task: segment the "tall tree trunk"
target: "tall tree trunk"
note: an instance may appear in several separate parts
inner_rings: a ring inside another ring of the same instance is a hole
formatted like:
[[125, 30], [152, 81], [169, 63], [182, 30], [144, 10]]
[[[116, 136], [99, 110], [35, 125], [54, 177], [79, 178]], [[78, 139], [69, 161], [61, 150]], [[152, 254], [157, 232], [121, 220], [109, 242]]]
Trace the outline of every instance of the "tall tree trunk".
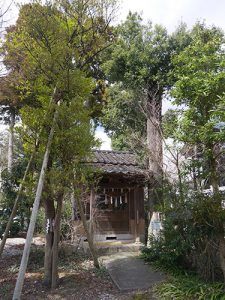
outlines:
[[13, 296], [13, 300], [18, 300], [21, 298], [21, 294], [27, 266], [30, 250], [32, 239], [36, 221], [39, 206], [41, 198], [44, 183], [45, 175], [49, 157], [51, 147], [53, 139], [56, 122], [57, 116], [58, 116], [57, 109], [54, 114], [53, 122], [52, 125], [48, 139], [46, 150], [44, 156], [41, 170], [38, 183], [36, 194], [33, 206], [30, 222], [28, 230], [22, 258], [21, 262], [18, 276]]
[[48, 193], [48, 197], [45, 201], [46, 225], [46, 235], [45, 254], [44, 271], [45, 269], [44, 284], [52, 288], [56, 288], [58, 276], [58, 245], [60, 237], [60, 224], [62, 208], [63, 199], [64, 195], [62, 191], [58, 197], [56, 210], [55, 208], [54, 201], [52, 197], [50, 197], [52, 192]]
[[15, 111], [14, 109], [10, 109], [10, 118], [9, 131], [8, 148], [8, 172], [11, 173], [12, 171], [13, 160], [14, 148], [14, 135], [15, 117]]
[[7, 224], [2, 241], [1, 240], [0, 251], [0, 258], [3, 252], [7, 237], [8, 237], [9, 231], [11, 227], [13, 220], [16, 214], [19, 201], [21, 195], [24, 187], [24, 184], [26, 180], [28, 174], [33, 160], [34, 159], [35, 151], [34, 151], [31, 156], [26, 168], [22, 181], [20, 184], [19, 188], [14, 204], [9, 220], [8, 220]]
[[152, 182], [150, 183], [152, 187], [153, 192], [151, 193], [152, 200], [151, 198], [153, 209], [156, 204], [160, 202], [160, 196], [159, 189], [162, 187], [163, 167], [162, 139], [161, 123], [162, 113], [162, 103], [161, 94], [157, 89], [155, 92], [149, 91], [147, 101], [147, 136], [148, 158], [148, 168], [151, 176]]
[[51, 193], [48, 188], [47, 191], [47, 199], [45, 199], [44, 203], [45, 209], [46, 229], [46, 233], [45, 237], [46, 237], [45, 249], [44, 270], [44, 284], [49, 287], [51, 286], [52, 270], [52, 249], [54, 237], [54, 231], [53, 227], [54, 223], [55, 213], [54, 199], [51, 197]]
[[[80, 196], [74, 197], [77, 204], [78, 209], [79, 209], [81, 220], [83, 224], [83, 225], [87, 238], [90, 250], [94, 262], [94, 266], [97, 268], [101, 268], [100, 267], [98, 260], [97, 252], [93, 241], [93, 235], [90, 233], [86, 219], [86, 217], [84, 213], [82, 202]], [[76, 188], [75, 184], [73, 185], [74, 193], [75, 194], [76, 194], [75, 192]]]
[[158, 120], [154, 117], [155, 118], [151, 117], [147, 119], [147, 142], [149, 159], [149, 170], [157, 181], [161, 181], [162, 175], [162, 144], [161, 129], [159, 124], [159, 120]]
[[147, 136], [148, 158], [148, 168], [150, 176], [150, 181], [148, 185], [149, 216], [149, 220], [148, 237], [150, 236], [151, 228], [151, 218], [153, 217], [153, 213], [156, 212], [156, 206], [162, 202], [162, 190], [163, 168], [163, 164], [162, 141], [161, 120], [162, 110], [162, 93], [156, 87], [152, 87], [154, 88], [148, 90], [147, 99]]
[[52, 289], [56, 288], [57, 284], [58, 276], [58, 246], [60, 238], [60, 223], [61, 219], [62, 207], [64, 195], [63, 193], [58, 197], [56, 213], [54, 224], [54, 237], [52, 249], [52, 278], [51, 287]]

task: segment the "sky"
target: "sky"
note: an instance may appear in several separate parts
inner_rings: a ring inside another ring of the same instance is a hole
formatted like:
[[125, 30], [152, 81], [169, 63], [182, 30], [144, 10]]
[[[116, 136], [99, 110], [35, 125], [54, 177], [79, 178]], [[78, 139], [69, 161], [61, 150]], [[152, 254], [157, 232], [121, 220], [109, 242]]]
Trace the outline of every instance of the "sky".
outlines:
[[[180, 21], [186, 22], [190, 28], [197, 20], [205, 20], [207, 24], [219, 26], [225, 30], [225, 0], [117, 0], [121, 2], [119, 8], [117, 15], [117, 23], [125, 19], [129, 11], [135, 12], [136, 11], [142, 14], [144, 21], [151, 20], [154, 24], [159, 23], [165, 26], [170, 33], [176, 28]], [[29, 2], [29, 0], [0, 0], [0, 6], [4, 12], [4, 9], [8, 7], [11, 2], [13, 1], [11, 8], [8, 12], [6, 20], [12, 20], [12, 22], [15, 22], [18, 11], [17, 4], [15, 3], [20, 3]]]
[[125, 19], [127, 14], [129, 10], [133, 11], [142, 12], [142, 16], [145, 21], [150, 20], [154, 23], [159, 23], [165, 26], [170, 33], [176, 28], [180, 21], [185, 22], [190, 27], [198, 20], [205, 20], [207, 24], [219, 26], [225, 30], [225, 0], [123, 0], [121, 7], [120, 18]]
[[[154, 24], [159, 23], [166, 27], [169, 33], [173, 32], [181, 21], [186, 23], [190, 29], [197, 21], [204, 21], [208, 25], [215, 25], [222, 28], [225, 32], [225, 0], [121, 0], [121, 4], [117, 16], [117, 23], [125, 19], [129, 11], [135, 12], [136, 11], [142, 14], [144, 22], [151, 20]], [[99, 127], [96, 132], [96, 136], [103, 141], [101, 149], [105, 149], [106, 150], [111, 149], [110, 141], [103, 129]], [[6, 16], [5, 20], [11, 20], [13, 23], [16, 19], [17, 12], [18, 10], [14, 3]], [[165, 111], [169, 106], [168, 102], [163, 102], [163, 111]], [[5, 8], [12, 0], [0, 0], [0, 2], [3, 1]]]

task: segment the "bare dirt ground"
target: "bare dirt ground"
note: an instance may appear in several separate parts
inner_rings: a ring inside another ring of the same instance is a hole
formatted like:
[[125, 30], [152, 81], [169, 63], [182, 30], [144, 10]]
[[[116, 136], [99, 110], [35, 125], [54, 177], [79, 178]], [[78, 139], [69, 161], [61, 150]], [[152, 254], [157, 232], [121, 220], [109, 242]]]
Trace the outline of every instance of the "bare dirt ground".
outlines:
[[[104, 266], [99, 270], [94, 267], [92, 262], [89, 257], [83, 254], [74, 254], [69, 256], [62, 253], [59, 260], [59, 286], [53, 291], [50, 290], [42, 284], [44, 267], [43, 266], [44, 250], [43, 239], [37, 238], [34, 242], [30, 256], [29, 263], [24, 284], [23, 291], [22, 300], [39, 300], [46, 299], [63, 300], [65, 299], [72, 300], [149, 300], [154, 299], [150, 290], [129, 292], [120, 292], [111, 280]], [[24, 243], [24, 239], [9, 239], [4, 254], [0, 260], [0, 299], [5, 300], [12, 299], [12, 296], [18, 271]]]

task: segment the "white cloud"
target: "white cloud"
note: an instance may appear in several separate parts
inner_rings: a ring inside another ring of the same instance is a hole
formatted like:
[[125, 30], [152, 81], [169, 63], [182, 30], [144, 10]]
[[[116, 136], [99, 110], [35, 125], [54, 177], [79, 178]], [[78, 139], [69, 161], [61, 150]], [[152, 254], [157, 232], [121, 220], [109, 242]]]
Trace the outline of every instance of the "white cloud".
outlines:
[[107, 135], [105, 132], [103, 127], [98, 126], [95, 133], [95, 137], [99, 139], [102, 143], [100, 147], [101, 150], [109, 150], [113, 149], [111, 147], [111, 140]]
[[121, 19], [125, 19], [130, 9], [132, 11], [142, 12], [143, 17], [145, 21], [150, 20], [154, 23], [159, 23], [163, 25], [167, 28], [169, 32], [173, 31], [177, 26], [181, 20], [186, 23], [190, 27], [198, 20], [206, 20], [206, 24], [219, 26], [225, 30], [225, 20], [224, 16], [225, 6], [225, 0], [219, 0], [216, 1], [212, 0], [148, 0], [123, 0], [121, 7], [121, 13], [120, 15]]

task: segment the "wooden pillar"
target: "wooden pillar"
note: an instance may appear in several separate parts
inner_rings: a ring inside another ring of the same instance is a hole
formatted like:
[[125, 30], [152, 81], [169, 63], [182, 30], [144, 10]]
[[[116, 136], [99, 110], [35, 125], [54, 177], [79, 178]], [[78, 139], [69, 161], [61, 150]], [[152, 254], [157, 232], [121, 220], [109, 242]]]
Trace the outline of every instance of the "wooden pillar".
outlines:
[[139, 224], [140, 218], [139, 213], [138, 196], [138, 189], [135, 188], [134, 193], [134, 200], [135, 216], [135, 242], [138, 243], [140, 242]]

